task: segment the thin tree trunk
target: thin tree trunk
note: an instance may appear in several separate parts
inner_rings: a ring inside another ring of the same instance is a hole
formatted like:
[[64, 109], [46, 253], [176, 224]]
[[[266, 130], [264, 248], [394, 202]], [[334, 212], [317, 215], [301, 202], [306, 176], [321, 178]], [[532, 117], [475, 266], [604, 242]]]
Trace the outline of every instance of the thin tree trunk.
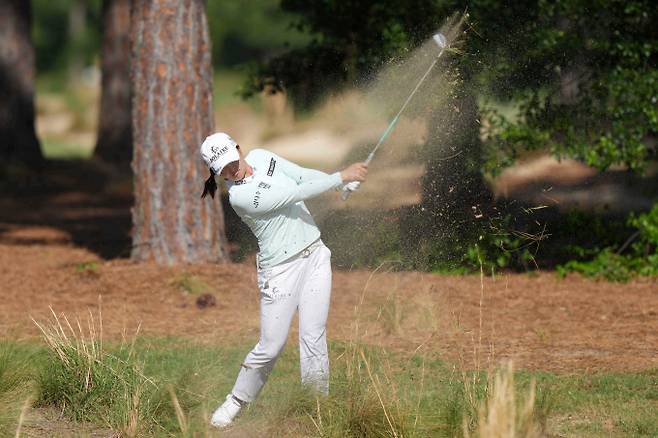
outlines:
[[84, 40], [87, 15], [87, 0], [74, 0], [69, 8], [68, 23], [68, 35], [72, 50], [71, 50], [68, 63], [69, 79], [73, 82], [77, 81], [81, 78], [84, 67], [84, 57], [81, 50]]
[[101, 59], [102, 81], [102, 89], [95, 156], [128, 171], [132, 157], [132, 142], [130, 76], [130, 0], [104, 0], [102, 16], [103, 26], [103, 37]]
[[12, 161], [22, 162], [32, 167], [41, 165], [43, 158], [35, 131], [34, 90], [35, 66], [35, 55], [30, 33], [31, 23], [31, 9], [30, 2], [26, 0], [1, 0], [0, 5], [0, 159], [3, 164]]
[[132, 51], [131, 75], [133, 87], [133, 124], [135, 205], [133, 209], [133, 260], [153, 260], [162, 263], [217, 261], [226, 259], [226, 243], [221, 203], [200, 199], [200, 191], [207, 176], [207, 170], [199, 157], [199, 146], [205, 136], [213, 132], [212, 80], [211, 53], [204, 0], [133, 0], [131, 39]]

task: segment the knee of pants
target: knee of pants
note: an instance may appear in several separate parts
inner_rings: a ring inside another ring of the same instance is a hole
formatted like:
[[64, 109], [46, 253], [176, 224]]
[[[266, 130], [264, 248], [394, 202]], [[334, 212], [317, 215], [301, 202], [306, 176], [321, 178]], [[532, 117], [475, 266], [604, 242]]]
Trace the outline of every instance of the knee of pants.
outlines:
[[252, 352], [252, 355], [259, 359], [264, 364], [271, 361], [275, 360], [279, 356], [282, 351], [284, 347], [285, 343], [278, 343], [274, 342], [266, 343], [260, 341], [256, 346]]
[[300, 344], [301, 348], [315, 355], [326, 354], [327, 350], [326, 339], [324, 330], [320, 331], [321, 332], [307, 334], [300, 336]]

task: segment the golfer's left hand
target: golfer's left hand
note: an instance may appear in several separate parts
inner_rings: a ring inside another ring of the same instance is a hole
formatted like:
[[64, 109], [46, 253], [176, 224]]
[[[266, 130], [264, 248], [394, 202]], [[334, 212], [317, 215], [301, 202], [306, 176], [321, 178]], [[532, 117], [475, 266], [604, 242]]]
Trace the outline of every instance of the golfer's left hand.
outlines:
[[343, 182], [351, 182], [355, 181], [362, 182], [366, 180], [368, 169], [368, 165], [364, 162], [359, 162], [351, 165], [346, 168], [340, 172]]

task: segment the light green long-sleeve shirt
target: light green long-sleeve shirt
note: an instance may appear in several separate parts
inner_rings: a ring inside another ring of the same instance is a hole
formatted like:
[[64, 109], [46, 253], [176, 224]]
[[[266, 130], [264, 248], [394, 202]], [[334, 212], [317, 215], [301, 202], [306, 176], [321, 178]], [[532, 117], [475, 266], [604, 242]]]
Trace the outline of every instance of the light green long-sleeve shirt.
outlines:
[[340, 187], [342, 183], [340, 173], [328, 174], [315, 170], [301, 167], [270, 152], [262, 149], [254, 149], [244, 158], [253, 169], [254, 174], [238, 182], [227, 181], [230, 204], [243, 221], [247, 224], [258, 240], [259, 247], [258, 262], [259, 267], [268, 267], [276, 265], [297, 254], [320, 237], [320, 232], [311, 215], [303, 201], [317, 196], [326, 191]]

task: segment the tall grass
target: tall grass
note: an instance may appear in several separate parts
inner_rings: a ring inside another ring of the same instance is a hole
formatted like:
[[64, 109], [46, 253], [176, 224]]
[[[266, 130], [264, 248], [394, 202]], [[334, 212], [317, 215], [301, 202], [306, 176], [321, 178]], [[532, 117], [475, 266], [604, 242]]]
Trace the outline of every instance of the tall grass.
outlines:
[[0, 431], [12, 431], [16, 430], [16, 436], [18, 436], [24, 420], [25, 412], [33, 399], [34, 387], [29, 380], [29, 370], [21, 363], [26, 357], [20, 357], [14, 344], [1, 340], [0, 345]]
[[100, 309], [97, 318], [89, 311], [85, 326], [77, 318], [72, 325], [65, 315], [58, 316], [51, 308], [52, 317], [49, 321], [41, 322], [34, 321], [41, 332], [49, 351], [50, 360], [39, 378], [39, 395], [38, 402], [43, 405], [55, 405], [70, 418], [75, 421], [95, 422], [112, 428], [127, 436], [137, 436], [142, 429], [141, 424], [150, 411], [149, 400], [143, 398], [144, 392], [156, 388], [156, 384], [142, 373], [143, 366], [134, 358], [134, 343], [123, 343], [112, 352], [106, 350], [103, 343], [102, 316]]
[[[385, 377], [384, 364], [378, 352], [361, 347], [356, 352], [349, 350], [349, 346], [342, 345], [343, 350], [332, 366], [331, 393], [328, 397], [319, 396], [308, 389], [298, 385], [291, 385], [291, 378], [276, 381], [277, 376], [273, 376], [264, 393], [263, 399], [256, 402], [255, 409], [238, 421], [238, 427], [258, 426], [263, 436], [307, 436], [336, 437], [402, 437], [409, 436], [413, 422], [413, 400], [399, 397], [391, 385], [398, 385]], [[267, 423], [259, 426], [259, 420], [267, 418]]]
[[[427, 437], [431, 436], [460, 437], [538, 437], [545, 429], [536, 412], [534, 383], [529, 385], [528, 394], [522, 397], [524, 385], [515, 385], [513, 369], [505, 367], [494, 375], [483, 377], [477, 381], [489, 388], [478, 388], [478, 406], [474, 411], [459, 373], [435, 362], [428, 368], [422, 358], [413, 360], [399, 355], [390, 355], [382, 349], [360, 345], [353, 351], [353, 343], [333, 346], [340, 351], [332, 366], [331, 393], [328, 397], [319, 397], [296, 385], [290, 385], [292, 378], [281, 381], [271, 380], [264, 400], [257, 401], [255, 410], [245, 415], [237, 421], [238, 432], [256, 427], [262, 436], [378, 437]], [[284, 377], [276, 374], [273, 379]]]
[[[357, 436], [404, 437], [464, 437], [464, 419], [470, 436], [488, 436], [479, 429], [488, 426], [492, 411], [489, 407], [498, 387], [506, 388], [507, 397], [497, 396], [496, 400], [509, 400], [513, 388], [515, 406], [508, 405], [508, 414], [515, 408], [514, 425], [521, 423], [534, 378], [537, 382], [533, 412], [534, 423], [552, 435], [567, 436], [657, 436], [658, 426], [654, 408], [658, 395], [658, 372], [558, 375], [549, 373], [514, 371], [512, 384], [496, 384], [496, 373], [484, 373], [477, 379], [476, 410], [471, 408], [461, 370], [426, 351], [421, 354], [406, 354], [364, 344], [343, 342], [330, 344], [332, 371], [330, 382], [331, 392], [328, 397], [317, 397], [299, 384], [299, 361], [293, 348], [284, 351], [260, 397], [242, 413], [228, 432], [228, 436], [353, 437]], [[132, 359], [157, 386], [147, 383], [130, 398], [105, 408], [130, 414], [110, 428], [108, 419], [121, 417], [116, 413], [98, 413], [88, 418], [96, 425], [76, 424], [69, 409], [61, 410], [70, 423], [66, 430], [113, 430], [122, 436], [224, 436], [208, 427], [209, 415], [221, 402], [233, 383], [239, 362], [250, 345], [212, 346], [192, 342], [188, 339], [153, 339], [140, 337], [133, 344]], [[53, 355], [52, 350], [22, 342], [13, 344], [8, 367], [12, 370], [31, 368], [40, 376], [48, 372]], [[19, 396], [0, 406], [0, 415], [9, 407], [12, 412], [0, 435], [14, 436], [26, 399]], [[44, 415], [27, 409], [23, 430], [30, 436], [37, 420], [42, 431]], [[120, 347], [104, 343], [103, 349], [111, 354]], [[505, 376], [507, 368], [498, 372]], [[43, 377], [34, 380], [41, 384]], [[72, 397], [60, 395], [66, 400]]]

